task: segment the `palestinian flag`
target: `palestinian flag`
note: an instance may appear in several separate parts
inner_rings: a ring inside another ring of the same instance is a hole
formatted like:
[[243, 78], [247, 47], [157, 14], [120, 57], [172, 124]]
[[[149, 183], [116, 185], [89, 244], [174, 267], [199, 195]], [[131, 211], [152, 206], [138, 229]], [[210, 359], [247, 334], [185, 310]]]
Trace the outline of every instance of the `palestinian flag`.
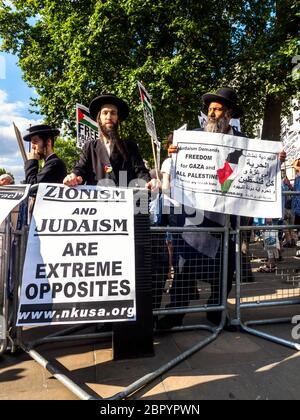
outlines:
[[218, 178], [221, 185], [221, 189], [223, 193], [227, 193], [229, 191], [230, 187], [236, 176], [239, 160], [243, 153], [243, 151], [241, 150], [234, 150], [236, 151], [230, 153], [227, 158], [225, 162], [225, 164], [223, 168], [218, 170], [217, 171]]
[[76, 108], [77, 114], [77, 123], [81, 123], [87, 126], [91, 129], [97, 132], [98, 132], [98, 128], [97, 124], [90, 116], [89, 111], [85, 106], [77, 104]]

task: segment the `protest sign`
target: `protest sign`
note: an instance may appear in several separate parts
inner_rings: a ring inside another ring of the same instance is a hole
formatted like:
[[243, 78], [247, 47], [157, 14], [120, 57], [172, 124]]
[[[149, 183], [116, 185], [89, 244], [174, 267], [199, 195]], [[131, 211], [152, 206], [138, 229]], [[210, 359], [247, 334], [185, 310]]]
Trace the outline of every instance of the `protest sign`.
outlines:
[[173, 156], [174, 172], [171, 192], [174, 199], [185, 205], [199, 209], [220, 213], [254, 217], [261, 217], [278, 218], [282, 217], [280, 164], [278, 158], [278, 154], [282, 147], [281, 143], [268, 141], [265, 142], [234, 136], [196, 131], [174, 131], [174, 142], [179, 148], [179, 152]]
[[178, 127], [178, 131], [186, 131], [187, 129], [187, 124], [185, 124], [179, 128]]
[[28, 195], [30, 186], [28, 185], [14, 185], [12, 186], [0, 187], [0, 224], [2, 223], [15, 207], [19, 205]]
[[76, 104], [77, 131], [77, 143], [78, 147], [82, 148], [85, 143], [90, 140], [99, 139], [98, 128], [97, 123], [91, 118], [89, 113], [89, 109], [83, 105], [79, 104]]
[[144, 116], [146, 127], [147, 132], [153, 139], [156, 146], [160, 148], [160, 143], [157, 138], [156, 128], [155, 123], [152, 105], [151, 102], [151, 98], [144, 86], [139, 82], [138, 81], [138, 86], [140, 94], [140, 96], [143, 106]]
[[107, 322], [135, 320], [136, 314], [135, 289], [134, 215], [132, 190], [126, 189], [106, 188], [95, 186], [82, 186], [74, 188], [68, 188], [58, 184], [40, 184], [30, 229], [23, 275], [20, 305], [18, 315], [18, 325], [38, 325]]
[[[144, 118], [146, 126], [147, 133], [151, 136], [153, 154], [156, 172], [157, 179], [159, 179], [158, 171], [160, 167], [160, 158], [161, 144], [158, 139], [157, 136], [153, 110], [151, 102], [151, 98], [144, 86], [138, 81], [138, 87], [142, 104], [143, 104]], [[155, 155], [154, 144], [156, 145], [157, 151], [157, 156]]]
[[287, 159], [286, 160], [287, 164], [292, 164], [293, 161], [300, 158], [300, 136], [298, 132], [296, 131], [291, 131], [284, 137], [283, 142], [283, 148], [285, 151], [287, 155]]

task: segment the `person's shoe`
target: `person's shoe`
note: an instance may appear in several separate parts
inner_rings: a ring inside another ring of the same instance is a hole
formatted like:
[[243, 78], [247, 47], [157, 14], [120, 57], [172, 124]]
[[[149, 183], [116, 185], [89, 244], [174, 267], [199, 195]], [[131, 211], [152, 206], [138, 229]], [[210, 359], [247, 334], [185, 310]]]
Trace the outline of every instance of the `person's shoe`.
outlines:
[[184, 314], [169, 314], [171, 315], [167, 315], [158, 320], [156, 324], [156, 328], [159, 330], [163, 330], [170, 329], [177, 326], [181, 326], [183, 320]]

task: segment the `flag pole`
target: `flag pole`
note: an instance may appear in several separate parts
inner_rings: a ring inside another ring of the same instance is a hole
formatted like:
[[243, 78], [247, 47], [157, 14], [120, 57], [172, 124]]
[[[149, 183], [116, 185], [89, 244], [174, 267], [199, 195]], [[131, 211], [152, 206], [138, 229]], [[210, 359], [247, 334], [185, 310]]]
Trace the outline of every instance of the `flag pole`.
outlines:
[[27, 158], [26, 152], [24, 146], [24, 145], [21, 133], [17, 126], [16, 126], [14, 122], [13, 123], [14, 128], [15, 132], [15, 133], [18, 143], [19, 147], [24, 163], [26, 163], [28, 159]]
[[152, 150], [154, 161], [155, 169], [157, 180], [159, 180], [159, 174], [157, 162], [157, 159], [155, 151], [154, 140], [152, 136], [151, 135]]

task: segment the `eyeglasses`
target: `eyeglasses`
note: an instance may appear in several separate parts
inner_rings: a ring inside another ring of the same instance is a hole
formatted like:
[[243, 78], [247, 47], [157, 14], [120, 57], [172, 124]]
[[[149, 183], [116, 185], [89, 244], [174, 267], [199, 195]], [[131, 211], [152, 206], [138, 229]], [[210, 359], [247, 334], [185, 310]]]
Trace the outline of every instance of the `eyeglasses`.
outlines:
[[224, 108], [222, 107], [210, 107], [209, 109], [208, 107], [208, 112], [213, 112], [218, 111], [220, 112], [224, 110]]

